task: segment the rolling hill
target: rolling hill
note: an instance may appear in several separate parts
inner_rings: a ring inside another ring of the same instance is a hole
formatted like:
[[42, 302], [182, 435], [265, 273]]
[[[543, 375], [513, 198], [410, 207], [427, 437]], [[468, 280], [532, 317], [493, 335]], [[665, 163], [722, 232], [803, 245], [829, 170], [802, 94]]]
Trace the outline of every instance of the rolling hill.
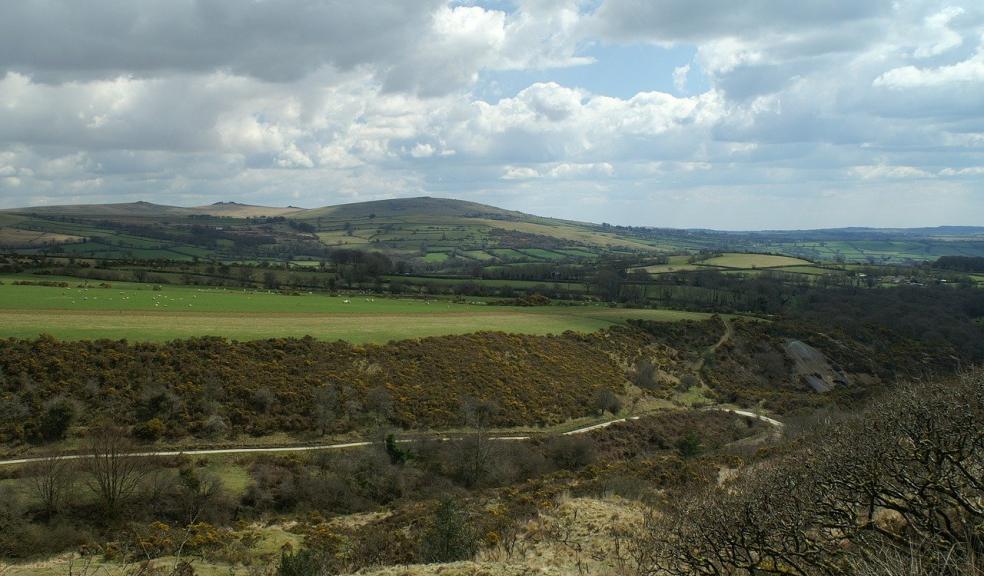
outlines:
[[29, 215], [45, 217], [104, 218], [147, 218], [158, 219], [197, 215], [207, 215], [236, 218], [284, 216], [305, 211], [304, 209], [293, 207], [282, 208], [251, 205], [234, 202], [217, 202], [210, 205], [191, 207], [183, 207], [164, 205], [141, 201], [136, 202], [105, 204], [41, 206], [0, 210], [0, 213]]
[[342, 249], [371, 250], [414, 263], [426, 270], [530, 264], [557, 264], [607, 256], [707, 252], [749, 252], [781, 254], [810, 260], [892, 264], [933, 260], [943, 255], [984, 256], [984, 228], [946, 227], [916, 229], [853, 228], [795, 231], [727, 232], [602, 225], [536, 216], [468, 201], [428, 197], [379, 200], [313, 208], [255, 206], [236, 202], [220, 202], [205, 206], [181, 207], [144, 202], [32, 207], [0, 210], [0, 249], [24, 254], [41, 253], [114, 259], [153, 259], [186, 260], [206, 258], [228, 261], [315, 261], [325, 259], [331, 251]]
[[0, 210], [0, 246], [21, 252], [30, 251], [108, 258], [151, 258], [184, 259], [211, 257], [224, 260], [303, 259], [323, 259], [331, 249], [371, 249], [404, 259], [416, 259], [435, 267], [452, 258], [479, 263], [502, 262], [553, 262], [596, 257], [604, 253], [633, 253], [654, 251], [650, 243], [604, 230], [598, 225], [540, 217], [461, 200], [421, 197], [364, 202], [309, 209], [292, 207], [276, 208], [227, 202], [195, 207], [179, 207], [140, 202], [120, 204], [49, 206]]

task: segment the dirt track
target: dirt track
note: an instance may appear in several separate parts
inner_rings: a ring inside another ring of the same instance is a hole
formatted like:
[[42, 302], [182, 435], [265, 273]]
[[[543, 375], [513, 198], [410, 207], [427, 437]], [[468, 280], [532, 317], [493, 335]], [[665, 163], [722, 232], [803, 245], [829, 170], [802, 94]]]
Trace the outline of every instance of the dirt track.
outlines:
[[[190, 456], [233, 454], [278, 453], [344, 449], [370, 446], [374, 442], [366, 441], [304, 446], [205, 449], [141, 452], [128, 454], [137, 457], [167, 457], [184, 455]], [[640, 416], [615, 419], [568, 431], [557, 435], [566, 436], [587, 433], [629, 420], [639, 420]], [[744, 416], [761, 420], [774, 426], [781, 427], [782, 423], [773, 419], [746, 411], [721, 408], [719, 409]], [[0, 460], [0, 466], [36, 463], [46, 460], [49, 456]], [[531, 440], [532, 436], [495, 436], [490, 440], [502, 442]], [[88, 454], [73, 454], [61, 457], [68, 460], [76, 460], [90, 458]], [[443, 441], [452, 441], [457, 438], [443, 436], [436, 438]], [[420, 440], [410, 439], [398, 440], [399, 443], [412, 443]]]

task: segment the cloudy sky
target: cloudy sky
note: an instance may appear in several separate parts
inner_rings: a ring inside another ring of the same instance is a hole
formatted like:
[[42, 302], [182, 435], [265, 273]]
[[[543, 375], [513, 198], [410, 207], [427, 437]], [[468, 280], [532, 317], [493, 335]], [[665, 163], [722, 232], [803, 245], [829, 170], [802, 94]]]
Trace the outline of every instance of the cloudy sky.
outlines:
[[377, 0], [0, 0], [0, 207], [144, 200], [191, 206], [223, 200], [309, 207], [362, 200], [424, 195], [462, 198], [549, 216], [639, 225], [733, 229], [984, 224], [984, 4], [978, 0], [931, 1], [831, 0], [519, 0], [507, 1]]

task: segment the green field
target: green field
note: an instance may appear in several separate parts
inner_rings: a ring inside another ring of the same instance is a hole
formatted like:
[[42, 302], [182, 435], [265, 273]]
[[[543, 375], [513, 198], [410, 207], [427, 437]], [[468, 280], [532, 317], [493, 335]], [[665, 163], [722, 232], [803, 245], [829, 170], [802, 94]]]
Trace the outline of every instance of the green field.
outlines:
[[546, 260], [562, 260], [568, 257], [567, 256], [550, 250], [535, 248], [528, 248], [524, 249], [520, 249], [519, 251], [531, 257]]
[[443, 262], [448, 259], [449, 256], [447, 252], [436, 252], [432, 251], [427, 253], [422, 259], [426, 262], [437, 262], [435, 263]]
[[458, 304], [443, 300], [425, 300], [307, 294], [291, 296], [268, 292], [168, 286], [157, 292], [149, 285], [121, 284], [108, 288], [64, 288], [12, 285], [13, 277], [3, 277], [4, 285], [0, 286], [0, 337], [35, 337], [44, 333], [65, 339], [96, 339], [101, 338], [158, 341], [206, 335], [222, 336], [238, 340], [311, 336], [321, 339], [340, 339], [356, 342], [376, 342], [488, 330], [537, 334], [558, 334], [568, 330], [591, 332], [633, 318], [668, 321], [707, 318], [707, 314], [660, 310], [638, 310], [591, 306], [502, 307], [482, 303]]

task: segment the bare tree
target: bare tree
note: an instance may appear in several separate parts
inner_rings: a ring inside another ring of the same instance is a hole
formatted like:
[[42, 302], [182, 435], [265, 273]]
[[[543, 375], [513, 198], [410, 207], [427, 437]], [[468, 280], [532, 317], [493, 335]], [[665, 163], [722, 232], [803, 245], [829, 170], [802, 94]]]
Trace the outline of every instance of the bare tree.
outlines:
[[86, 483], [97, 499], [107, 517], [114, 517], [119, 513], [122, 506], [132, 497], [151, 468], [148, 458], [134, 454], [133, 445], [123, 434], [123, 430], [107, 427], [95, 432], [89, 439], [89, 456], [84, 460], [88, 475]]
[[905, 562], [918, 560], [920, 573], [957, 574], [963, 565], [980, 571], [984, 540], [984, 369], [954, 379], [898, 386], [890, 396], [859, 413], [797, 440], [797, 445], [780, 456], [752, 466], [726, 485], [708, 487], [684, 497], [649, 523], [636, 544], [642, 574], [854, 574], [894, 561], [904, 573]]
[[61, 508], [74, 486], [73, 469], [70, 461], [64, 457], [56, 455], [51, 455], [32, 465], [28, 471], [29, 485], [34, 494], [42, 505], [46, 518], [52, 518]]
[[493, 401], [487, 401], [468, 399], [463, 402], [463, 410], [466, 423], [471, 430], [469, 435], [461, 441], [460, 447], [462, 451], [461, 472], [465, 484], [472, 486], [478, 483], [487, 473], [493, 450], [493, 443], [489, 434], [492, 421], [499, 410], [499, 406]]

